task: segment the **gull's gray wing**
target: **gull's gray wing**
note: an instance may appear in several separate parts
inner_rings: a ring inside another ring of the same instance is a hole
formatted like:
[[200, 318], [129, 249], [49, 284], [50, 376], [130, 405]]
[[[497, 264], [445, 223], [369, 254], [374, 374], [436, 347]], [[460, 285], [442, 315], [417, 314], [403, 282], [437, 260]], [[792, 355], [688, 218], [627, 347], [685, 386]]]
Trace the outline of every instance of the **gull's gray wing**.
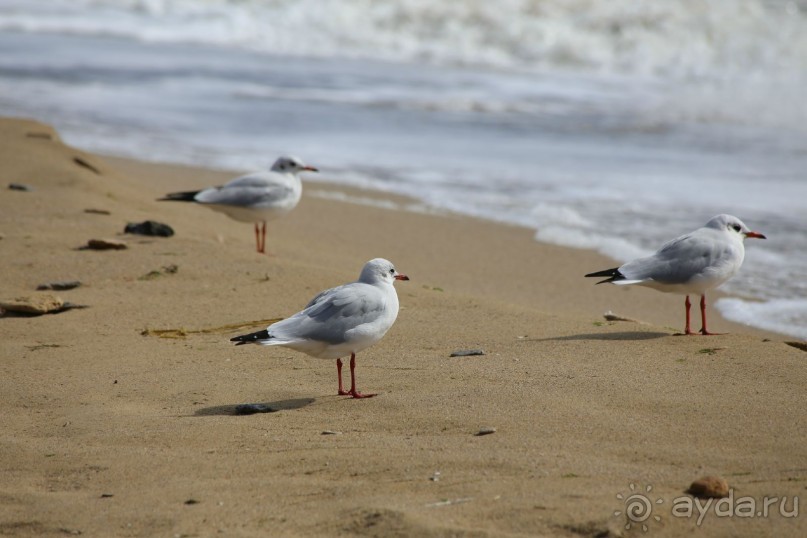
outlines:
[[222, 186], [222, 188], [251, 187], [269, 188], [273, 186], [285, 186], [289, 183], [285, 174], [281, 174], [265, 170], [250, 173], [233, 179]]
[[287, 319], [273, 325], [268, 329], [272, 335], [282, 339], [295, 340], [312, 340], [334, 344], [346, 342], [345, 333], [364, 324], [376, 321], [385, 309], [385, 301], [381, 292], [375, 287], [367, 284], [356, 282], [327, 290], [316, 296], [304, 310]]
[[294, 191], [291, 185], [284, 176], [268, 171], [245, 175], [235, 179], [222, 186], [209, 188], [198, 193], [195, 198], [196, 201], [202, 203], [228, 205], [237, 207], [266, 206], [271, 205], [275, 202], [284, 200], [293, 195]]
[[695, 232], [681, 236], [666, 243], [657, 252], [650, 256], [629, 262], [619, 268], [626, 280], [635, 281], [653, 280], [665, 284], [685, 284], [694, 277], [711, 271], [725, 263], [730, 263], [733, 256], [733, 247], [729, 242], [721, 241], [712, 234], [706, 232], [705, 228]]

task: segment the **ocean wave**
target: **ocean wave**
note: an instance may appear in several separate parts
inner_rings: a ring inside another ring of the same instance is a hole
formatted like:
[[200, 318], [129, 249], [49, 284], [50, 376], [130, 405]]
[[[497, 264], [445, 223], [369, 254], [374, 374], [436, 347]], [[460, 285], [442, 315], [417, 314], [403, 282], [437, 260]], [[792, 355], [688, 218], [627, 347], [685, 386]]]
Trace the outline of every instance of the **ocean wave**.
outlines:
[[740, 323], [780, 333], [793, 335], [803, 340], [807, 340], [807, 319], [804, 318], [807, 311], [807, 299], [779, 299], [767, 301], [750, 301], [738, 298], [721, 298], [714, 304], [725, 318]]
[[25, 31], [112, 35], [149, 41], [209, 43], [287, 55], [337, 56], [525, 69], [569, 69], [603, 73], [622, 73], [690, 79], [758, 78], [802, 76], [807, 69], [807, 5], [804, 0], [713, 0], [707, 3], [682, 0], [639, 2], [632, 0], [523, 0], [431, 2], [423, 0], [400, 0], [394, 3], [352, 0], [10, 0], [0, 7], [0, 29]]

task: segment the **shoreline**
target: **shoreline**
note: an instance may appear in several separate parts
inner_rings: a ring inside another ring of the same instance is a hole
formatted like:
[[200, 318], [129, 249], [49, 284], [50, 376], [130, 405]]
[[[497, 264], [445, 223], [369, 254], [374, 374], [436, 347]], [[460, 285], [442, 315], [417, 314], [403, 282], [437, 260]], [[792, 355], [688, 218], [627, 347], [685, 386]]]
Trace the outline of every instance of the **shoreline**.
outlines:
[[[669, 507], [693, 481], [705, 475], [723, 475], [739, 497], [805, 496], [807, 445], [803, 427], [807, 374], [804, 351], [785, 344], [783, 337], [710, 317], [711, 329], [732, 333], [713, 337], [672, 337], [682, 321], [681, 299], [652, 291], [597, 287], [581, 275], [609, 263], [599, 254], [537, 243], [530, 230], [456, 215], [408, 212], [311, 196], [313, 189], [373, 196], [353, 189], [305, 181], [303, 199], [290, 215], [267, 225], [267, 256], [255, 253], [252, 227], [202, 207], [154, 201], [165, 193], [216, 184], [233, 176], [224, 172], [98, 156], [62, 145], [46, 125], [0, 118], [0, 145], [5, 181], [30, 184], [31, 192], [3, 190], [0, 196], [0, 247], [4, 255], [1, 298], [31, 295], [39, 282], [79, 279], [81, 287], [55, 294], [87, 308], [36, 317], [1, 317], [0, 440], [6, 479], [0, 487], [0, 531], [16, 536], [174, 536], [626, 536], [625, 519], [613, 515], [626, 507], [615, 497], [637, 483], [665, 501], [651, 530], [657, 536], [802, 536], [807, 529], [806, 517], [727, 518], [708, 513], [703, 521], [671, 515]], [[366, 401], [336, 397], [335, 364], [283, 349], [231, 346], [230, 336], [295, 312], [320, 290], [354, 280], [366, 259], [389, 258], [411, 281], [396, 284], [401, 306], [397, 322], [381, 342], [357, 356], [358, 389], [380, 394]], [[168, 223], [176, 233], [170, 238], [123, 235], [124, 224], [148, 219]], [[129, 248], [117, 251], [78, 250], [92, 237], [124, 240]], [[276, 412], [235, 416], [237, 404], [263, 402]], [[604, 322], [605, 309], [649, 323]], [[455, 350], [482, 349], [482, 356], [450, 357]]]
[[[539, 281], [528, 272], [518, 275], [524, 281], [508, 287], [505, 297], [500, 295], [503, 290], [498, 289], [491, 297], [530, 307], [590, 316], [603, 321], [606, 312], [679, 331], [683, 330], [683, 295], [661, 293], [654, 290], [639, 288], [608, 289], [612, 286], [595, 287], [595, 282], [584, 278], [585, 273], [601, 268], [619, 265], [618, 261], [594, 251], [537, 241], [534, 228], [472, 216], [431, 207], [420, 201], [403, 195], [316, 180], [316, 174], [306, 174], [303, 180], [303, 203], [308, 200], [320, 200], [392, 211], [403, 211], [458, 223], [452, 230], [461, 238], [464, 223], [475, 223], [474, 230], [488, 225], [511, 231], [510, 237], [517, 246], [506, 250], [506, 255], [518, 259], [518, 264], [532, 266]], [[182, 164], [153, 162], [109, 155], [101, 156], [120, 170], [130, 170], [135, 173], [144, 166], [159, 169], [166, 166], [183, 179], [176, 189], [196, 189], [226, 181], [243, 172], [198, 168]], [[797, 337], [731, 321], [711, 305], [721, 297], [735, 297], [718, 289], [709, 293], [708, 317], [717, 323], [718, 331], [747, 332], [778, 340], [799, 340]], [[551, 302], [546, 305], [546, 289], [537, 289], [547, 285], [546, 275], [561, 279], [558, 289], [566, 292], [579, 286], [584, 293], [589, 288], [590, 300], [600, 306], [600, 312], [574, 306], [581, 301], [567, 301], [558, 293], [550, 293]], [[553, 271], [552, 260], [532, 260], [531, 257], [574, 258], [574, 264], [585, 268], [578, 274], [563, 275]], [[462, 293], [479, 294], [478, 282], [463, 280]], [[453, 264], [446, 263], [446, 272], [460, 272], [460, 268]], [[528, 281], [535, 282], [536, 293], [526, 291]], [[699, 323], [699, 312], [693, 312], [693, 323]], [[495, 279], [495, 274], [489, 273], [486, 278]], [[535, 253], [530, 252], [530, 246], [535, 246]]]

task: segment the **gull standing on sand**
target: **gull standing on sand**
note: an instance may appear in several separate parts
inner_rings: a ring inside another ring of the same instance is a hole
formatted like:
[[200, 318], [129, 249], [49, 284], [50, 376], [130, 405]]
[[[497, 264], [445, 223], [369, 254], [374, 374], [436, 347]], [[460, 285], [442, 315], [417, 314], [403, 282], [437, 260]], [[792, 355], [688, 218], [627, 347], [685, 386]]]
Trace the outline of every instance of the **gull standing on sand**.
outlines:
[[608, 282], [617, 285], [627, 285], [634, 284], [649, 287], [660, 291], [685, 294], [686, 321], [685, 334], [693, 334], [690, 327], [690, 304], [689, 294], [701, 294], [700, 306], [702, 323], [701, 334], [706, 335], [715, 334], [707, 331], [705, 292], [724, 283], [737, 273], [744, 259], [744, 242], [745, 237], [765, 239], [763, 234], [752, 231], [739, 219], [730, 215], [722, 214], [714, 217], [701, 228], [667, 242], [653, 255], [631, 261], [619, 267], [584, 275], [588, 277], [610, 277], [597, 284]]
[[[303, 310], [286, 319], [273, 324], [264, 330], [231, 338], [237, 345], [252, 344], [284, 346], [317, 358], [336, 359], [338, 378], [338, 394], [361, 398], [372, 397], [376, 394], [362, 394], [357, 391], [355, 380], [355, 355], [379, 341], [394, 324], [399, 310], [399, 301], [393, 284], [395, 280], [409, 280], [408, 276], [398, 273], [391, 262], [380, 257], [366, 262], [357, 281], [321, 292], [309, 302]], [[342, 357], [350, 355], [351, 388], [348, 392], [343, 389], [342, 378]]]
[[304, 164], [298, 157], [284, 156], [277, 159], [270, 169], [254, 172], [234, 179], [222, 186], [212, 187], [198, 191], [176, 192], [167, 195], [159, 201], [184, 201], [198, 203], [225, 214], [237, 221], [254, 223], [257, 252], [265, 253], [266, 221], [285, 215], [297, 206], [302, 194], [302, 185], [298, 173], [305, 171], [318, 172], [317, 168]]

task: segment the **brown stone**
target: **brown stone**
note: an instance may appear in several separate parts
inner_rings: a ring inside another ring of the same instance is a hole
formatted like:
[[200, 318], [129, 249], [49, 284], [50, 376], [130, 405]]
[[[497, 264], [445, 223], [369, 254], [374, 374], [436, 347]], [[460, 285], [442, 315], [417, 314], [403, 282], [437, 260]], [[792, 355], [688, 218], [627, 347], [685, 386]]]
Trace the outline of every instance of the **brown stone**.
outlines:
[[722, 498], [729, 496], [729, 486], [726, 480], [718, 476], [705, 476], [692, 483], [686, 492], [695, 497], [702, 498]]
[[127, 247], [126, 243], [122, 241], [113, 239], [90, 239], [85, 248], [95, 250], [105, 250], [116, 249], [114, 250], [126, 249]]

